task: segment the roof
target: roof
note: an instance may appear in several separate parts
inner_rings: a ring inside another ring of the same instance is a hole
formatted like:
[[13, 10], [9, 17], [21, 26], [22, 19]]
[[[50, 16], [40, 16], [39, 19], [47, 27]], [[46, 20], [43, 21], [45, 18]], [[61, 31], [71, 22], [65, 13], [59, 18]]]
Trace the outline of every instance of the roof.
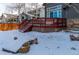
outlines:
[[18, 15], [11, 14], [3, 13], [3, 15], [2, 13], [3, 17], [8, 19], [11, 18], [17, 18]]
[[23, 13], [25, 12], [21, 13], [20, 15], [24, 15], [32, 17], [36, 17], [35, 16], [28, 13]]

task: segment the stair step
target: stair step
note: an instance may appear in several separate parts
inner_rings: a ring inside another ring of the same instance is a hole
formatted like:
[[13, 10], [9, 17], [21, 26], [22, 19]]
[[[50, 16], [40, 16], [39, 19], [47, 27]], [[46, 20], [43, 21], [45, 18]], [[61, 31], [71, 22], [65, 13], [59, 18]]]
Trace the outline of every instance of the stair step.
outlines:
[[32, 26], [32, 24], [28, 23], [25, 27], [20, 30], [22, 32], [29, 31], [29, 27], [30, 29]]

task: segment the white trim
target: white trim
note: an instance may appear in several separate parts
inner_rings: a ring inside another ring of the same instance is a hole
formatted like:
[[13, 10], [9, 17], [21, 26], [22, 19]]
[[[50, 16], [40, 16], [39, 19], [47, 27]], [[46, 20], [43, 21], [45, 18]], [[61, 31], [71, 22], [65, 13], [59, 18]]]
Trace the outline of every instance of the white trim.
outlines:
[[57, 7], [60, 6], [62, 7], [62, 5], [58, 5], [50, 7], [46, 8], [49, 9], [51, 8], [52, 9]]

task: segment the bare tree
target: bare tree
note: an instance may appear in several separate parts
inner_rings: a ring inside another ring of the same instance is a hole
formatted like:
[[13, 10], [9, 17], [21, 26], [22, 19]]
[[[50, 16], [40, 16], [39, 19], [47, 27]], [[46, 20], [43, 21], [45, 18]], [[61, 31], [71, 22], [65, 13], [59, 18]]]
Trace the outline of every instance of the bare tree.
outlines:
[[37, 18], [40, 11], [39, 10], [40, 7], [42, 7], [42, 4], [36, 3], [32, 3], [30, 4], [32, 9], [35, 10], [35, 14], [36, 18]]
[[12, 11], [10, 12], [17, 11], [19, 15], [21, 11], [21, 8], [25, 6], [25, 3], [12, 3], [6, 7], [8, 8], [7, 9]]

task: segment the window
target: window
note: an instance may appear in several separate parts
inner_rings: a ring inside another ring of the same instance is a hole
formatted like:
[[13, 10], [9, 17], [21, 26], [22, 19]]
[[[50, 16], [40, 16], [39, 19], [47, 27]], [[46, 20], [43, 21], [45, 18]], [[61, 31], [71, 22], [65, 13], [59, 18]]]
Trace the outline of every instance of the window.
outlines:
[[62, 18], [62, 9], [60, 5], [56, 6], [58, 7], [53, 8], [52, 12], [53, 10], [53, 18]]
[[47, 17], [50, 18], [50, 9], [47, 9]]
[[53, 11], [53, 18], [56, 18], [57, 16], [57, 11]]
[[22, 19], [24, 19], [24, 16], [22, 16]]
[[57, 9], [57, 18], [62, 18], [62, 12], [60, 8], [58, 11]]
[[47, 17], [52, 18], [62, 18], [62, 5], [56, 5], [58, 6], [54, 6], [52, 7], [47, 9]]

